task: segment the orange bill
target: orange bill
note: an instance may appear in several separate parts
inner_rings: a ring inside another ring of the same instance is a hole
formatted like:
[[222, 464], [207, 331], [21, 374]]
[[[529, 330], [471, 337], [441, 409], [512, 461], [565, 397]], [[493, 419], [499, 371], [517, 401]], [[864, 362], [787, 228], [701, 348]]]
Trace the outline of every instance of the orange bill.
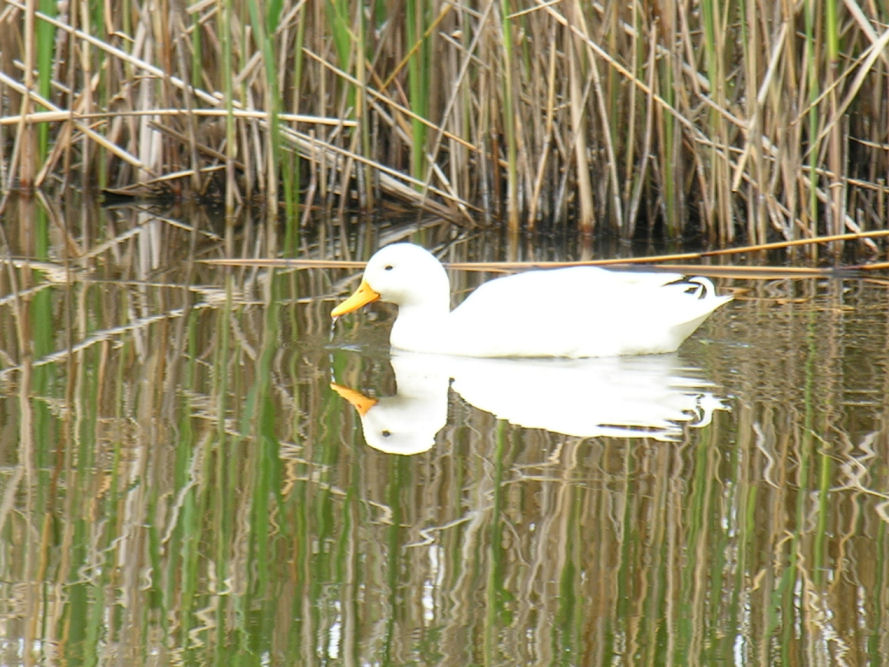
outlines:
[[376, 399], [366, 396], [355, 390], [334, 383], [330, 383], [330, 388], [332, 389], [351, 404], [362, 417], [378, 402]]
[[353, 311], [367, 304], [380, 299], [380, 294], [371, 288], [366, 281], [362, 279], [361, 283], [354, 293], [344, 301], [335, 307], [331, 312], [331, 317], [335, 318]]

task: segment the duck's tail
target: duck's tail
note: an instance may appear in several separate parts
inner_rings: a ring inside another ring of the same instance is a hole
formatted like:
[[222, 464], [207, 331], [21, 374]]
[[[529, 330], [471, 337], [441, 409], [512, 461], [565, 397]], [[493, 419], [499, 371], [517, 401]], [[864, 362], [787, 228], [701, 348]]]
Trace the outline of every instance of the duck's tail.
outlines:
[[686, 292], [703, 301], [715, 300], [717, 302], [714, 306], [714, 309], [722, 304], [732, 300], [732, 295], [727, 295], [721, 296], [717, 295], [715, 286], [709, 278], [701, 276], [688, 277], [683, 279], [684, 284], [687, 285]]

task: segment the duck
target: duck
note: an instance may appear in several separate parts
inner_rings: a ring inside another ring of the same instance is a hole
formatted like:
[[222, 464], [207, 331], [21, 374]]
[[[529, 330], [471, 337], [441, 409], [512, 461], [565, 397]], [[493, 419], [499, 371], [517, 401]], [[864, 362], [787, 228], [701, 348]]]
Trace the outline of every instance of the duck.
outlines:
[[668, 353], [676, 350], [712, 312], [732, 299], [729, 295], [719, 295], [709, 278], [667, 272], [610, 270], [591, 266], [531, 270], [494, 279], [482, 284], [454, 309], [450, 308], [450, 282], [443, 264], [429, 251], [414, 243], [399, 242], [382, 247], [368, 260], [357, 290], [330, 312], [334, 320], [376, 301], [391, 302], [399, 308], [390, 332], [390, 346], [399, 350], [473, 357], [558, 357], [577, 358]]

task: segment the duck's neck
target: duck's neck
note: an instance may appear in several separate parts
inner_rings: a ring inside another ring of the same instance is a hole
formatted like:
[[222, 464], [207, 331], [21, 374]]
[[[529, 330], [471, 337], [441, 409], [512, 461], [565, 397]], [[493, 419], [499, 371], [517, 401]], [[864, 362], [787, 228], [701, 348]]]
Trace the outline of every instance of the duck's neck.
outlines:
[[442, 350], [442, 342], [447, 340], [448, 321], [450, 313], [449, 296], [446, 291], [443, 296], [432, 299], [427, 299], [420, 303], [405, 303], [401, 304], [390, 334], [390, 344], [395, 348], [414, 351], [433, 352]]

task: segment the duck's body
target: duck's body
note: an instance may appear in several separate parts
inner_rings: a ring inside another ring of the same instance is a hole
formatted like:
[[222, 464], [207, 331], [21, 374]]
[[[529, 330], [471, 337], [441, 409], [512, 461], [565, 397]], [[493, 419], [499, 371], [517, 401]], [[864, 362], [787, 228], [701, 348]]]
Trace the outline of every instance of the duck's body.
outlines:
[[355, 294], [332, 311], [334, 318], [377, 299], [398, 304], [399, 311], [390, 335], [391, 346], [406, 350], [480, 357], [586, 357], [673, 352], [717, 308], [732, 297], [717, 296], [711, 282], [705, 278], [688, 278], [672, 273], [610, 271], [590, 266], [530, 271], [489, 281], [474, 291], [464, 302], [450, 312], [449, 280], [442, 264], [430, 253], [417, 245], [402, 243], [383, 247], [369, 261], [361, 284]]

